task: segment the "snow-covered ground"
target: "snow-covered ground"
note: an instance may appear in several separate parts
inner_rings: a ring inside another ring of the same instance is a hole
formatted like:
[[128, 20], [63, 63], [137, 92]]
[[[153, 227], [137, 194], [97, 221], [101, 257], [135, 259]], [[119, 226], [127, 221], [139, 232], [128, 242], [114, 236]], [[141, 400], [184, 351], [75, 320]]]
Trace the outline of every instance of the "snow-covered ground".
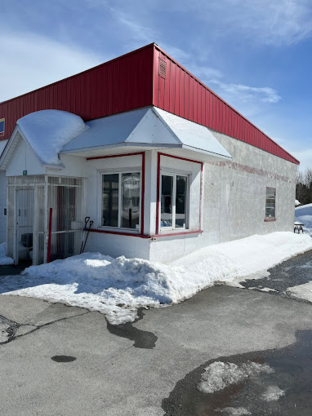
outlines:
[[1, 245], [0, 243], [0, 266], [3, 265], [9, 265], [14, 263], [13, 259], [9, 257], [6, 256], [6, 243], [2, 243]]
[[113, 325], [133, 321], [137, 316], [137, 307], [157, 307], [183, 301], [204, 288], [211, 286], [216, 282], [223, 282], [234, 284], [243, 279], [265, 276], [268, 269], [289, 258], [312, 248], [312, 240], [309, 236], [287, 232], [260, 236], [256, 235], [243, 239], [204, 248], [168, 265], [139, 259], [113, 258], [97, 253], [86, 253], [63, 260], [58, 260], [49, 264], [28, 267], [21, 276], [8, 276], [1, 279], [0, 289], [2, 294], [35, 297], [51, 301], [61, 302], [102, 312]]
[[298, 222], [304, 224], [304, 232], [312, 237], [312, 204], [309, 204], [305, 205], [299, 206], [295, 208], [295, 222]]

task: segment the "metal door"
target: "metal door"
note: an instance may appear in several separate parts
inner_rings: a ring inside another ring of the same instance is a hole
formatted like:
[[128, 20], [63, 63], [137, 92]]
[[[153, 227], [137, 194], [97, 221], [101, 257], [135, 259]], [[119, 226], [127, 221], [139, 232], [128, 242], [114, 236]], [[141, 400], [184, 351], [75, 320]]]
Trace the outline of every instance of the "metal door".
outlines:
[[33, 243], [34, 221], [34, 189], [22, 189], [16, 191], [16, 227], [15, 250], [15, 254], [14, 258], [15, 264], [19, 263], [21, 261], [31, 261], [33, 252]]

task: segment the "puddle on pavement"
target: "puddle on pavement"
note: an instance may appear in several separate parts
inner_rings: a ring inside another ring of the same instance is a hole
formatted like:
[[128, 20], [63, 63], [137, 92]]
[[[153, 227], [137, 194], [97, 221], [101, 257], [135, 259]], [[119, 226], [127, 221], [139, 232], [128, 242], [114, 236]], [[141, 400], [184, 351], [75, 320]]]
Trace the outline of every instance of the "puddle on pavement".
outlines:
[[59, 363], [64, 363], [71, 362], [76, 360], [76, 357], [70, 356], [61, 355], [59, 356], [55, 356], [51, 357], [52, 360]]
[[[257, 416], [312, 416], [312, 331], [297, 331], [297, 343], [279, 350], [270, 350], [220, 358], [206, 363], [197, 368], [176, 384], [175, 388], [167, 398], [163, 400], [162, 406], [165, 412], [165, 416], [211, 416], [215, 415], [222, 416], [248, 415]], [[237, 384], [233, 384], [219, 391], [212, 393], [202, 393], [197, 388], [206, 367], [215, 361], [230, 362], [240, 366], [248, 361], [269, 365], [274, 371], [270, 374], [264, 372], [249, 378]]]
[[138, 311], [138, 318], [133, 322], [129, 322], [124, 324], [118, 325], [112, 325], [107, 320], [107, 328], [110, 333], [120, 337], [128, 339], [134, 341], [134, 347], [139, 348], [148, 349], [152, 349], [155, 347], [158, 337], [151, 332], [140, 330], [132, 325], [137, 322], [142, 319], [143, 319], [144, 315], [142, 307]]

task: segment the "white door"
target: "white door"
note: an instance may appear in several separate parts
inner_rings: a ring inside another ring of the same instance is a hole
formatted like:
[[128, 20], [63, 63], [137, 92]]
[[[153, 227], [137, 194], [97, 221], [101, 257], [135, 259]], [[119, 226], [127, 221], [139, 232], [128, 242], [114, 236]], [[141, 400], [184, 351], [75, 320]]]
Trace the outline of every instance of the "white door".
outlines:
[[19, 263], [21, 261], [31, 261], [32, 257], [33, 243], [34, 213], [34, 189], [23, 189], [16, 191], [16, 229], [15, 250], [15, 254], [14, 258], [15, 264]]

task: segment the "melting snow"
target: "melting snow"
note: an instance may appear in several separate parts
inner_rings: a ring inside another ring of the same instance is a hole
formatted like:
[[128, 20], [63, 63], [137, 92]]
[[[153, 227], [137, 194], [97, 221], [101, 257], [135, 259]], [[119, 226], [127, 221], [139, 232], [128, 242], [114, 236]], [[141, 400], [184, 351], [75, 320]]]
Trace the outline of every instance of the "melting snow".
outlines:
[[240, 407], [241, 408], [226, 407], [228, 408], [220, 409], [216, 410], [228, 416], [244, 416], [251, 415], [251, 414], [247, 409]]
[[261, 364], [253, 362], [244, 363], [240, 366], [233, 363], [217, 361], [205, 368], [205, 372], [202, 374], [201, 381], [198, 386], [198, 390], [204, 393], [211, 393], [222, 390], [230, 385], [239, 383], [250, 377], [256, 376], [262, 372], [269, 374], [275, 372], [272, 368], [265, 364]]
[[293, 297], [299, 299], [305, 300], [311, 302], [312, 302], [312, 282], [308, 282], [308, 283], [301, 285], [290, 287], [288, 288], [286, 292]]
[[262, 396], [262, 399], [266, 401], [276, 401], [286, 393], [277, 386], [269, 386], [266, 391]]
[[48, 264], [28, 268], [19, 276], [9, 276], [1, 279], [0, 290], [6, 294], [34, 297], [56, 302], [61, 302], [102, 312], [113, 325], [133, 321], [136, 317], [138, 307], [156, 307], [180, 302], [192, 296], [202, 289], [213, 285], [215, 281], [229, 283], [252, 277], [257, 273], [264, 271], [289, 258], [312, 248], [312, 239], [306, 235], [283, 232], [260, 236], [256, 235], [243, 239], [204, 248], [168, 265], [140, 259], [113, 258], [97, 253], [86, 253], [63, 260], [58, 260]]

